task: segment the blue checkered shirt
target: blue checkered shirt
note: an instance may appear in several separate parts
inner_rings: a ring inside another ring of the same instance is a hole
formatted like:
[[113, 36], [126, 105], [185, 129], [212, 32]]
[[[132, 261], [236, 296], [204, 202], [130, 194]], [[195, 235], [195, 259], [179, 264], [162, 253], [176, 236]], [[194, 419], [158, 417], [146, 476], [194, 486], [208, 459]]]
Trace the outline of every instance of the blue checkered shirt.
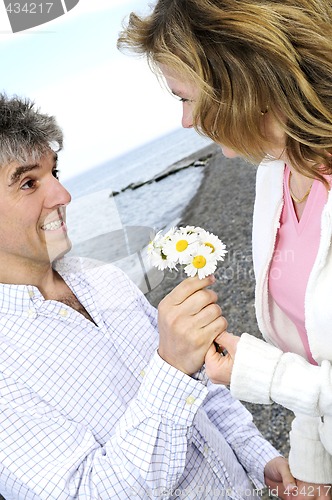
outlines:
[[109, 265], [84, 270], [84, 260], [62, 259], [58, 271], [93, 319], [95, 324], [73, 309], [58, 301], [44, 299], [38, 289], [32, 286], [1, 285], [0, 312], [0, 491], [7, 500], [67, 499], [167, 499], [252, 498], [252, 480], [256, 489], [263, 487], [263, 470], [267, 461], [277, 456], [277, 452], [262, 437], [253, 424], [251, 416], [239, 402], [234, 400], [225, 387], [209, 385], [196, 378], [187, 376], [162, 360], [157, 353], [157, 312], [121, 270]]

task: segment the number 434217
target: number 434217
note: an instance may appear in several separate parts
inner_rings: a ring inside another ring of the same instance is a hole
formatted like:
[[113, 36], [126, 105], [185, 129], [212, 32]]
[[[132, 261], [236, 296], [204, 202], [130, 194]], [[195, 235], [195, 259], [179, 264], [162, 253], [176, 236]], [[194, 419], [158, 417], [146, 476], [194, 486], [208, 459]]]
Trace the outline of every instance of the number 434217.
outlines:
[[53, 3], [27, 3], [21, 4], [17, 2], [13, 3], [9, 3], [6, 8], [7, 12], [11, 14], [13, 13], [16, 14], [22, 13], [29, 14], [40, 14], [44, 13], [48, 14], [51, 10], [53, 5]]

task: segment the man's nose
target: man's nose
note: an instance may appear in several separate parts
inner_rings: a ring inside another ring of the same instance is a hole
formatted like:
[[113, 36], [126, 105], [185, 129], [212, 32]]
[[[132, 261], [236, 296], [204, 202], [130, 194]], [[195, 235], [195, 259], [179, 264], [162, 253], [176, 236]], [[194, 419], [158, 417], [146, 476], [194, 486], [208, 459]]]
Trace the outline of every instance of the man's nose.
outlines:
[[71, 196], [69, 192], [65, 188], [54, 176], [50, 181], [47, 186], [47, 190], [46, 197], [48, 208], [64, 205], [68, 205], [71, 200]]

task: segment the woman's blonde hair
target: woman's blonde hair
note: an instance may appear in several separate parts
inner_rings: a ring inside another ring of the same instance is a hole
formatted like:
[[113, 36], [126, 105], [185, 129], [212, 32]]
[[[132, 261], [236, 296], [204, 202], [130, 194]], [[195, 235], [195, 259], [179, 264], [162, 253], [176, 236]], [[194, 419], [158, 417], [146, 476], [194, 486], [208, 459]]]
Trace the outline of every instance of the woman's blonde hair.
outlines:
[[330, 0], [158, 0], [151, 14], [144, 18], [132, 13], [118, 40], [118, 48], [126, 48], [147, 56], [149, 63], [156, 72], [159, 64], [165, 65], [186, 81], [192, 81], [201, 91], [194, 112], [194, 122], [197, 129], [215, 141], [233, 149], [251, 161], [262, 161], [271, 145], [264, 133], [264, 118], [266, 111], [272, 115], [285, 131], [287, 153], [295, 168], [306, 176], [322, 178], [322, 174], [332, 174], [332, 4]]

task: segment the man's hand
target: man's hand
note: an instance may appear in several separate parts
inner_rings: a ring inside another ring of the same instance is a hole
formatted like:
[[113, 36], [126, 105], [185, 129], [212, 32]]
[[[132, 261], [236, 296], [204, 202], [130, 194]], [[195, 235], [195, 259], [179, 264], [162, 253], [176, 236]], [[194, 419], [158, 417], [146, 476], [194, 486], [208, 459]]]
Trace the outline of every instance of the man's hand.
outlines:
[[171, 365], [185, 373], [191, 375], [202, 367], [206, 353], [216, 337], [227, 328], [227, 322], [222, 315], [221, 309], [217, 304], [217, 294], [206, 287], [214, 283], [215, 279], [212, 275], [201, 280], [196, 277], [186, 279], [161, 301], [158, 308], [159, 316], [158, 320], [160, 339], [158, 352], [161, 357]]
[[222, 332], [214, 341], [229, 352], [224, 356], [221, 356], [213, 343], [206, 355], [205, 360], [206, 374], [214, 384], [220, 384], [229, 385], [231, 377], [237, 345], [241, 338], [227, 332]]
[[281, 457], [276, 457], [266, 464], [264, 471], [264, 477], [266, 485], [269, 487], [269, 490], [273, 495], [283, 499], [288, 499], [293, 498], [292, 492], [297, 492], [297, 486], [295, 478], [292, 475], [289, 468], [288, 462], [285, 458]]

